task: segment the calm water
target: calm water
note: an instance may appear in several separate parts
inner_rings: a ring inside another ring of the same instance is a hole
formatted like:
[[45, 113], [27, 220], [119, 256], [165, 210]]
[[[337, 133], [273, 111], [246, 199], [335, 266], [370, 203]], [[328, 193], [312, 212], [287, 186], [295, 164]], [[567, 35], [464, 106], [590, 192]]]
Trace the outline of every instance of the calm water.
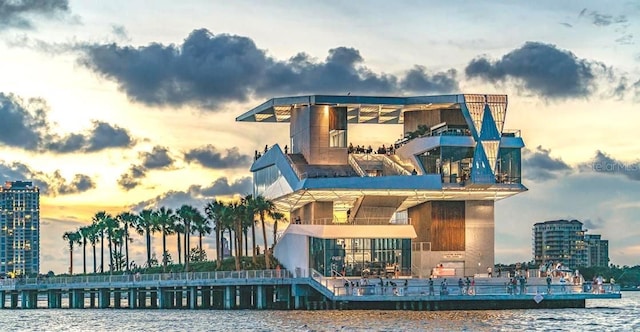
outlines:
[[0, 331], [276, 331], [484, 331], [640, 331], [640, 292], [624, 292], [622, 300], [589, 300], [585, 309], [476, 311], [419, 312], [411, 311], [200, 311], [178, 310], [140, 310], [114, 309], [100, 310], [91, 309], [77, 310], [62, 309], [18, 310], [0, 310]]

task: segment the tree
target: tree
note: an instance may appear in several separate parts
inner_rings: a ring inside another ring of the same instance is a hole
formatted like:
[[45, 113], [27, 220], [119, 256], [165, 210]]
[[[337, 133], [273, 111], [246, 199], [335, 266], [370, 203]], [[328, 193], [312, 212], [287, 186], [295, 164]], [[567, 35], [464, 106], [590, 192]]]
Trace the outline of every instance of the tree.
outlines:
[[115, 218], [122, 224], [124, 233], [125, 255], [125, 269], [129, 271], [129, 248], [128, 244], [130, 241], [129, 228], [134, 226], [137, 216], [129, 212], [120, 212]]
[[97, 273], [97, 262], [96, 245], [98, 238], [98, 228], [96, 224], [94, 223], [87, 227], [89, 228], [88, 239], [92, 246], [93, 258], [93, 273]]
[[114, 258], [114, 241], [116, 237], [116, 233], [118, 229], [118, 222], [111, 215], [107, 215], [107, 216], [103, 221], [103, 227], [107, 234], [108, 241], [109, 259], [109, 271], [112, 272], [115, 266], [113, 256]]
[[154, 211], [146, 209], [140, 212], [137, 216], [135, 227], [136, 231], [141, 235], [145, 235], [146, 239], [146, 247], [147, 259], [146, 266], [150, 268], [152, 259], [151, 250], [151, 234], [157, 231], [157, 225], [154, 224], [155, 220]]
[[91, 229], [91, 225], [86, 226], [82, 227], [78, 230], [78, 234], [80, 235], [82, 241], [83, 251], [83, 274], [87, 274], [86, 267], [86, 246], [92, 231]]
[[214, 225], [215, 234], [216, 240], [216, 260], [217, 268], [221, 267], [223, 251], [222, 250], [222, 243], [221, 241], [223, 225], [222, 219], [222, 215], [224, 207], [224, 203], [218, 200], [213, 200], [215, 201], [210, 202], [205, 205], [205, 213], [208, 219], [212, 221]]
[[104, 211], [100, 211], [95, 214], [92, 220], [96, 230], [96, 234], [100, 236], [101, 248], [101, 266], [100, 271], [104, 273], [104, 237], [106, 228], [104, 222], [104, 220], [112, 217]]
[[76, 244], [80, 244], [81, 237], [80, 233], [76, 231], [77, 232], [65, 232], [63, 235], [63, 239], [68, 242], [69, 249], [70, 255], [70, 263], [69, 272], [72, 276], [73, 272], [73, 253], [74, 245]]
[[265, 222], [265, 217], [273, 215], [276, 210], [275, 206], [273, 202], [264, 198], [261, 194], [255, 197], [255, 210], [259, 215], [262, 228], [263, 237], [265, 250], [264, 249], [265, 263], [266, 269], [270, 269], [269, 253], [268, 246], [266, 231]]
[[202, 241], [204, 235], [210, 234], [212, 230], [211, 226], [209, 224], [209, 219], [202, 215], [199, 210], [196, 209], [192, 217], [193, 222], [192, 226], [192, 233], [197, 233], [199, 238], [199, 248], [203, 250], [203, 245]]
[[[181, 239], [185, 231], [184, 227], [184, 223], [182, 219], [178, 216], [175, 218], [175, 222], [173, 226], [173, 233], [176, 234], [177, 243], [178, 263], [178, 264], [182, 264], [182, 250]], [[178, 213], [178, 211], [175, 212]]]
[[242, 200], [247, 207], [247, 213], [250, 218], [251, 224], [252, 242], [252, 261], [254, 265], [257, 263], [257, 247], [256, 242], [255, 225], [256, 223], [255, 216], [257, 212], [255, 202], [253, 195], [250, 194], [245, 196]]
[[166, 249], [166, 236], [171, 234], [173, 230], [173, 226], [175, 218], [173, 214], [173, 210], [162, 207], [155, 213], [156, 218], [156, 222], [162, 233], [162, 260], [163, 272], [166, 272], [166, 268], [168, 261], [168, 253]]
[[198, 213], [197, 209], [192, 206], [185, 204], [178, 209], [177, 214], [182, 221], [184, 226], [184, 251], [185, 267], [185, 271], [189, 271], [189, 259], [190, 241], [191, 225], [195, 218]]
[[273, 246], [274, 248], [277, 242], [277, 238], [278, 222], [281, 221], [286, 222], [287, 220], [284, 214], [276, 211], [271, 216], [274, 222], [273, 235]]

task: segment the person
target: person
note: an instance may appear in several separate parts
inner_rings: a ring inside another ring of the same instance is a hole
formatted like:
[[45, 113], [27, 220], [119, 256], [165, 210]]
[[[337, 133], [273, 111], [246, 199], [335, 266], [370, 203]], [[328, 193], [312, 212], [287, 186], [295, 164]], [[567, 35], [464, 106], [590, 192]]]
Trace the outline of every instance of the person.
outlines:
[[414, 168], [411, 173], [413, 175], [417, 175], [417, 170]]
[[472, 277], [470, 285], [470, 289], [468, 291], [469, 295], [475, 295], [475, 278]]
[[502, 267], [498, 267], [497, 273], [497, 277], [500, 278], [501, 276], [501, 271], [502, 273], [501, 268]]
[[285, 145], [284, 149], [284, 153], [287, 154], [288, 154], [288, 145]]
[[564, 276], [565, 275], [561, 275], [559, 282], [560, 282], [561, 286], [561, 292], [565, 292], [566, 290], [565, 286], [566, 282], [566, 280]]
[[487, 267], [487, 273], [489, 278], [493, 277], [492, 276], [492, 269], [491, 267]]
[[448, 295], [447, 285], [447, 281], [445, 277], [441, 283], [441, 295]]
[[350, 218], [351, 213], [351, 209], [348, 209], [346, 213], [347, 217], [347, 220], [351, 219]]
[[520, 294], [525, 294], [526, 290], [526, 287], [525, 287], [527, 279], [525, 275], [521, 275], [520, 278], [519, 283], [520, 281]]
[[281, 268], [279, 264], [276, 267], [276, 277], [279, 278], [281, 277]]
[[610, 292], [613, 292], [614, 291], [615, 281], [615, 280], [612, 276], [610, 279]]
[[434, 296], [434, 283], [432, 279], [433, 278], [429, 278], [428, 284], [429, 286], [429, 296]]
[[471, 282], [469, 278], [470, 277], [466, 277], [465, 283], [466, 287], [465, 292], [466, 294], [470, 294], [470, 288]]
[[267, 153], [268, 149], [268, 145], [265, 145], [264, 152], [265, 153]]
[[547, 275], [546, 281], [547, 285], [547, 294], [550, 294], [551, 292], [551, 285], [552, 279], [551, 275]]
[[465, 294], [464, 293], [464, 282], [461, 277], [460, 279], [459, 277], [458, 283], [460, 294], [461, 295]]
[[301, 220], [300, 216], [296, 216], [295, 219], [295, 224], [301, 224]]

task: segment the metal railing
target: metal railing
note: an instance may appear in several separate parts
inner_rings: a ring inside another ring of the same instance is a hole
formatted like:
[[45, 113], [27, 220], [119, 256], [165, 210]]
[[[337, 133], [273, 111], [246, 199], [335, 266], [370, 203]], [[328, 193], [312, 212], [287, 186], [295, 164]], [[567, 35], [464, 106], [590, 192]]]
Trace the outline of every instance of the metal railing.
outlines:
[[299, 224], [314, 225], [411, 225], [411, 218], [401, 219], [378, 218], [374, 217], [363, 217], [361, 218], [319, 218], [311, 220], [300, 220]]
[[357, 174], [361, 177], [366, 177], [367, 175], [362, 169], [353, 156], [353, 154], [349, 154], [348, 159], [348, 161], [351, 166]]
[[212, 280], [235, 279], [254, 279], [277, 278], [293, 278], [291, 271], [283, 270], [254, 270], [232, 271], [192, 272], [170, 273], [147, 274], [143, 273], [139, 273], [120, 275], [98, 275], [80, 276], [48, 277], [9, 279], [0, 279], [0, 289], [13, 288], [16, 286], [39, 285], [92, 284], [98, 284], [148, 282], [154, 282], [176, 280], [192, 281], [193, 280]]

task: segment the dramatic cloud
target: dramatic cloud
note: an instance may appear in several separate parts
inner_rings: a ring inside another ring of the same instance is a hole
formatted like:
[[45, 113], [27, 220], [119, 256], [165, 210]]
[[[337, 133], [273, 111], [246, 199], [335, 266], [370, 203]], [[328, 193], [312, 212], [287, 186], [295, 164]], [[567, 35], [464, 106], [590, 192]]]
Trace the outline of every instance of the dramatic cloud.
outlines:
[[472, 60], [465, 69], [466, 76], [473, 78], [480, 78], [492, 83], [504, 82], [512, 79], [520, 87], [549, 99], [561, 99], [581, 97], [588, 97], [594, 92], [596, 76], [601, 72], [606, 72], [607, 68], [603, 64], [578, 58], [570, 51], [559, 49], [553, 45], [536, 42], [527, 42], [521, 47], [506, 54], [499, 60], [495, 61], [482, 57]]
[[233, 182], [234, 183], [229, 183], [226, 177], [219, 178], [210, 185], [206, 187], [203, 187], [199, 185], [192, 185], [189, 189], [190, 192], [196, 193], [205, 197], [210, 197], [232, 195], [238, 194], [245, 195], [252, 192], [252, 179], [249, 177], [244, 177]]
[[83, 133], [73, 133], [63, 136], [53, 133], [47, 115], [49, 108], [44, 100], [35, 98], [24, 101], [15, 95], [0, 93], [0, 140], [0, 144], [32, 151], [60, 153], [89, 152], [94, 152], [109, 148], [119, 148], [132, 146], [135, 142], [127, 130], [101, 121], [94, 121], [92, 128]]
[[218, 196], [245, 195], [252, 191], [252, 181], [250, 177], [239, 178], [230, 184], [225, 176], [214, 181], [211, 185], [204, 187], [200, 185], [192, 185], [185, 191], [170, 191], [151, 199], [140, 202], [131, 207], [133, 211], [139, 211], [143, 209], [156, 208], [163, 206], [174, 209], [176, 209], [185, 204], [191, 205], [202, 210], [203, 206], [208, 202], [214, 199]]
[[43, 172], [34, 170], [22, 163], [18, 162], [6, 163], [0, 160], [0, 179], [3, 183], [6, 181], [32, 181], [35, 185], [39, 187], [41, 194], [51, 196], [75, 194], [85, 192], [91, 189], [95, 188], [95, 183], [90, 176], [82, 174], [75, 174], [73, 179], [70, 182], [65, 179], [58, 170], [51, 174], [47, 174]]
[[[267, 55], [265, 50], [259, 49], [250, 38], [225, 34], [214, 35], [203, 28], [192, 32], [181, 45], [164, 45], [156, 43], [141, 47], [121, 46], [114, 43], [105, 45], [95, 44], [76, 45], [68, 47], [82, 52], [81, 64], [109, 79], [117, 82], [130, 99], [149, 105], [173, 106], [192, 105], [208, 108], [213, 108], [226, 102], [247, 100], [251, 96], [268, 96], [278, 94], [324, 93], [396, 93], [403, 91], [426, 93], [447, 93], [457, 91], [458, 87], [455, 70], [431, 74], [427, 73], [424, 67], [416, 67], [408, 72], [404, 78], [382, 73], [375, 73], [363, 65], [364, 60], [357, 49], [340, 47], [329, 50], [329, 54], [324, 61], [318, 61], [303, 52], [285, 61], [278, 60]], [[49, 51], [53, 47], [35, 46]]]
[[219, 169], [244, 167], [251, 163], [251, 156], [240, 154], [239, 149], [235, 147], [226, 150], [226, 155], [223, 156], [221, 152], [217, 148], [212, 145], [208, 145], [187, 151], [184, 155], [185, 162], [196, 162], [207, 168]]
[[57, 15], [69, 13], [69, 7], [68, 0], [0, 0], [0, 30], [8, 28], [31, 29], [33, 28], [33, 22], [30, 20], [31, 16], [36, 15], [47, 17], [53, 17]]
[[589, 162], [583, 163], [578, 167], [582, 171], [591, 171], [608, 174], [617, 175], [622, 175], [634, 181], [640, 181], [640, 161], [630, 162], [624, 162], [613, 158], [601, 151], [597, 151], [595, 157]]
[[166, 147], [156, 146], [152, 148], [152, 152], [142, 152], [139, 154], [142, 160], [142, 166], [147, 169], [154, 169], [165, 168], [170, 166], [174, 163], [174, 159], [169, 155], [169, 151]]
[[140, 152], [138, 157], [142, 160], [140, 165], [131, 165], [128, 171], [120, 176], [117, 182], [121, 188], [127, 191], [133, 189], [141, 184], [141, 179], [145, 178], [148, 170], [157, 169], [169, 169], [174, 164], [174, 160], [170, 155], [168, 148], [160, 146], [154, 146], [151, 152]]
[[543, 181], [556, 178], [559, 172], [570, 171], [572, 168], [559, 158], [554, 158], [550, 156], [551, 151], [538, 146], [535, 151], [524, 149], [522, 159], [523, 176], [533, 181]]

